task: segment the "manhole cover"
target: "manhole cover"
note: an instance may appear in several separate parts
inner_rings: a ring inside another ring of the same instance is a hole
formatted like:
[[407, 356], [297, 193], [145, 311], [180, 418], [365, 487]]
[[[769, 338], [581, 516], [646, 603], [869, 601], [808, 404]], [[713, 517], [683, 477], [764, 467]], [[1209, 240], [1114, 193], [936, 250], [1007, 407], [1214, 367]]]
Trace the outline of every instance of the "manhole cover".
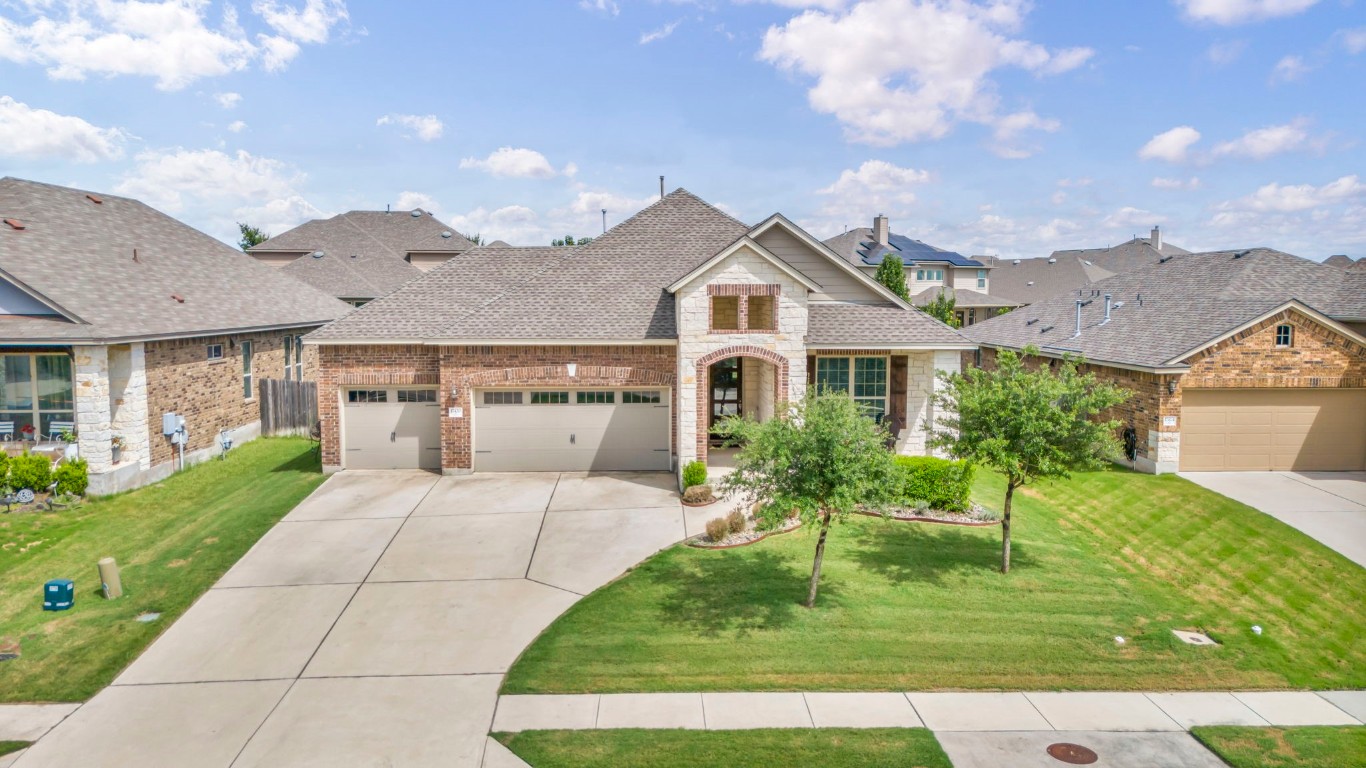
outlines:
[[1219, 644], [1206, 635], [1201, 632], [1177, 630], [1174, 629], [1170, 631], [1179, 639], [1185, 643], [1200, 646], [1210, 646]]
[[1046, 752], [1055, 759], [1064, 763], [1076, 765], [1088, 765], [1098, 762], [1098, 754], [1087, 747], [1070, 743], [1056, 743], [1047, 747]]
[[155, 612], [149, 612], [138, 615], [135, 620], [142, 623], [149, 623], [158, 620], [162, 614]]

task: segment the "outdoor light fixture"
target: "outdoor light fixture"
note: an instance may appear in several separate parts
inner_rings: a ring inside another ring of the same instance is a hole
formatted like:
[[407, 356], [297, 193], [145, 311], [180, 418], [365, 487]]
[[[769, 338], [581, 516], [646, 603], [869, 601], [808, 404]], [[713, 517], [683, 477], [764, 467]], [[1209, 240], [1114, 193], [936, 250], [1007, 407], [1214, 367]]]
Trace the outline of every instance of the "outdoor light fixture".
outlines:
[[567, 373], [570, 378], [576, 377], [577, 365], [576, 363], [569, 363], [566, 365]]
[[1167, 383], [1167, 387], [1168, 393], [1174, 395], [1176, 391], [1177, 387], [1177, 383], [1175, 379], [1169, 379]]
[[232, 448], [233, 441], [230, 432], [225, 429], [220, 431], [219, 441], [223, 452], [219, 457], [225, 457], [226, 453]]

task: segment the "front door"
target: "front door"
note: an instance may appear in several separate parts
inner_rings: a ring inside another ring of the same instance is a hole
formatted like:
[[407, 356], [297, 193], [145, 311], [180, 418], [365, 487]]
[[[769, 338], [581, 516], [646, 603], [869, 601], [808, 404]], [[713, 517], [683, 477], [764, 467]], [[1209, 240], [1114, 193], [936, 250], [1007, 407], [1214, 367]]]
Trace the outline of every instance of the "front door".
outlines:
[[[714, 363], [709, 367], [710, 393], [710, 415], [709, 426], [713, 426], [722, 419], [730, 416], [739, 415], [742, 411], [742, 376], [741, 361], [738, 356]], [[712, 443], [717, 445], [721, 442], [718, 438], [712, 437]]]

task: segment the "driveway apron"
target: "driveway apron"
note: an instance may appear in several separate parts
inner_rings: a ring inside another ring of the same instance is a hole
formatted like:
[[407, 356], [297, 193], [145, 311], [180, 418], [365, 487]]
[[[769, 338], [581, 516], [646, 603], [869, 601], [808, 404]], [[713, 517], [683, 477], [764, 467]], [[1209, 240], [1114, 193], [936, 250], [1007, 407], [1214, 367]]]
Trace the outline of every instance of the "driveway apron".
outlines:
[[654, 473], [550, 473], [440, 477], [426, 472], [345, 472], [331, 478], [284, 518], [106, 689], [75, 711], [18, 758], [17, 768], [124, 766], [437, 766], [518, 765], [517, 759], [488, 738], [502, 676], [527, 644], [577, 600], [660, 549], [685, 538], [685, 522], [670, 475]]

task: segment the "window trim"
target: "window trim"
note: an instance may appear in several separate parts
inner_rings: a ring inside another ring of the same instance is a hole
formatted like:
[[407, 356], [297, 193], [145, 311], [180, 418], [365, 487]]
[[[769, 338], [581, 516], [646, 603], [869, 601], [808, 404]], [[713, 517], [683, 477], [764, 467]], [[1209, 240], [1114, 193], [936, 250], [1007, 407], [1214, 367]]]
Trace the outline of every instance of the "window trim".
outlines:
[[[560, 390], [542, 389], [542, 390], [530, 390], [529, 404], [534, 405], [570, 405], [569, 390]], [[552, 398], [542, 398], [538, 400], [538, 396], [555, 396]], [[564, 399], [560, 399], [561, 394]]]
[[219, 362], [225, 359], [223, 344], [219, 343], [217, 344], [206, 344], [206, 360], [209, 362]]
[[284, 361], [284, 381], [292, 381], [292, 356], [293, 336], [288, 334], [283, 337]]
[[575, 390], [574, 404], [579, 405], [616, 405], [616, 391], [608, 389], [606, 390]]
[[[1274, 337], [1275, 348], [1282, 349], [1294, 348], [1294, 325], [1287, 323], [1282, 323], [1275, 326]], [[1282, 333], [1284, 330], [1285, 342], [1282, 341]]]
[[244, 340], [239, 343], [242, 361], [242, 378], [244, 401], [254, 401], [254, 348], [251, 340]]
[[384, 389], [349, 389], [347, 392], [347, 404], [369, 404], [373, 403], [388, 404], [388, 391]]
[[302, 382], [304, 379], [304, 353], [303, 334], [294, 336], [295, 354], [295, 380]]
[[978, 269], [976, 275], [976, 284], [978, 289], [986, 289], [987, 277], [987, 269]]
[[[816, 358], [816, 370], [814, 386], [820, 387], [820, 368], [822, 361], [840, 359], [848, 361], [848, 378], [846, 384], [845, 394], [856, 401], [882, 399], [882, 419], [886, 419], [887, 415], [891, 413], [892, 396], [891, 389], [891, 366], [890, 355], [821, 355]], [[855, 396], [855, 382], [857, 374], [857, 363], [858, 359], [878, 359], [884, 361], [883, 373], [884, 377], [883, 388], [883, 394], [879, 396]]]
[[[41, 436], [48, 435], [43, 430], [43, 416], [49, 416], [54, 421], [77, 421], [76, 409], [75, 365], [71, 355], [63, 353], [33, 352], [0, 353], [0, 360], [9, 357], [22, 357], [28, 359], [28, 394], [31, 402], [28, 408], [7, 409], [0, 402], [0, 412], [6, 415], [27, 413], [33, 427], [35, 441]], [[69, 386], [71, 398], [71, 409], [43, 408], [42, 403], [43, 396], [40, 386], [38, 359], [43, 357], [64, 358], [68, 360]], [[21, 440], [23, 424], [15, 418], [14, 434], [10, 436], [12, 440]]]

